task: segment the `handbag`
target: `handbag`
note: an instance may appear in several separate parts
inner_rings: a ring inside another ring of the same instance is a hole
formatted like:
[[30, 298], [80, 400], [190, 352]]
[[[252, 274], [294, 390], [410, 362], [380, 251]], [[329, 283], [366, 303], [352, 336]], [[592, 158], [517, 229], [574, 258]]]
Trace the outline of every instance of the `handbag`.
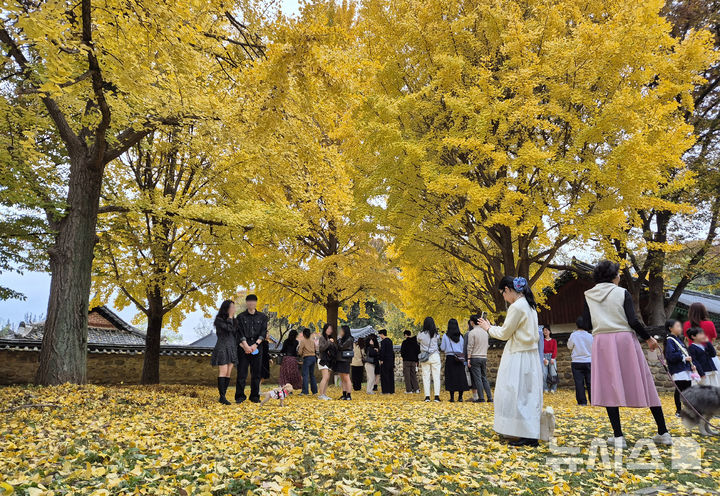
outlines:
[[365, 363], [374, 364], [375, 362], [375, 358], [369, 355], [365, 352], [363, 352], [362, 356], [363, 360]]
[[430, 345], [432, 342], [433, 338], [429, 338], [432, 340], [428, 343], [428, 347], [426, 351], [422, 351], [418, 356], [418, 361], [421, 362], [427, 362], [429, 359], [431, 354], [429, 350], [430, 350]]
[[354, 350], [343, 350], [342, 353], [342, 358], [353, 358], [354, 356]]
[[460, 363], [464, 365], [465, 363], [465, 357], [464, 352], [455, 352], [453, 348], [454, 348], [454, 342], [450, 341], [451, 343], [451, 351], [445, 354], [454, 357], [456, 363]]

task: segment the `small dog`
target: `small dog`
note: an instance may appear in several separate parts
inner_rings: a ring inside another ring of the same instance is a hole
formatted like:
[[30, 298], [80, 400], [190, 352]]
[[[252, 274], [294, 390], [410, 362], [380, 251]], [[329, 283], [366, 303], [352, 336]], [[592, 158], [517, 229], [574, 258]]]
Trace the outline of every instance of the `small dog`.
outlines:
[[266, 402], [271, 399], [275, 399], [279, 400], [281, 408], [284, 404], [284, 400], [293, 392], [293, 386], [289, 383], [282, 386], [274, 389], [265, 393], [262, 401], [260, 406], [264, 406]]
[[553, 407], [547, 406], [541, 413], [540, 435], [539, 439], [546, 442], [553, 438], [554, 434], [555, 426], [555, 417]]
[[[691, 429], [698, 427], [700, 434], [707, 436], [719, 435], [719, 432], [713, 429], [707, 420], [709, 420], [716, 416], [720, 415], [720, 387], [701, 385], [691, 387], [683, 391], [683, 408], [680, 413], [681, 419], [686, 428]], [[688, 402], [692, 407], [688, 407]], [[702, 417], [696, 413], [699, 412]]]

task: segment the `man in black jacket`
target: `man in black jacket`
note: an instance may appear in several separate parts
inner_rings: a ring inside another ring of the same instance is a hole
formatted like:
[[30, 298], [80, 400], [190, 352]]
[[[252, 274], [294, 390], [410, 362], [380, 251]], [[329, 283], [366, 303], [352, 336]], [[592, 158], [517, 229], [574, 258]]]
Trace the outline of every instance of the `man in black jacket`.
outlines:
[[241, 403], [246, 400], [245, 387], [248, 372], [250, 368], [251, 379], [250, 402], [260, 403], [260, 386], [262, 362], [262, 351], [261, 344], [266, 339], [268, 318], [264, 313], [257, 311], [257, 295], [249, 294], [246, 298], [247, 310], [237, 316], [238, 353], [239, 364], [238, 362], [235, 398], [236, 403]]
[[419, 358], [420, 348], [416, 337], [412, 336], [410, 330], [405, 330], [404, 333], [405, 338], [401, 345], [400, 351], [403, 361], [403, 371], [404, 381], [406, 389], [406, 393], [419, 393], [419, 385], [417, 375], [417, 370]]
[[378, 331], [380, 339], [381, 337], [379, 358], [380, 364], [380, 375], [382, 394], [393, 394], [395, 390], [394, 372], [395, 358], [392, 340], [387, 337], [387, 332], [384, 328]]

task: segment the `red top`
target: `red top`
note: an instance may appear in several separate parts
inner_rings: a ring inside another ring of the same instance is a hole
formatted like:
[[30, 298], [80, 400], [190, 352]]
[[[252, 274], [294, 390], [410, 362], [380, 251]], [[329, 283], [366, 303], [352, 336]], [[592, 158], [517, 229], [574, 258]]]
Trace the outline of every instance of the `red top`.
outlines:
[[[711, 343], [716, 339], [717, 335], [716, 329], [714, 323], [711, 321], [701, 321], [700, 326], [703, 330], [705, 334], [708, 338]], [[685, 336], [687, 339], [687, 332], [690, 327], [690, 322], [686, 321], [683, 326]]]
[[544, 339], [544, 353], [552, 353], [552, 358], [555, 359], [557, 355], [557, 344], [556, 340], [551, 338], [552, 339], [546, 340], [548, 339]]

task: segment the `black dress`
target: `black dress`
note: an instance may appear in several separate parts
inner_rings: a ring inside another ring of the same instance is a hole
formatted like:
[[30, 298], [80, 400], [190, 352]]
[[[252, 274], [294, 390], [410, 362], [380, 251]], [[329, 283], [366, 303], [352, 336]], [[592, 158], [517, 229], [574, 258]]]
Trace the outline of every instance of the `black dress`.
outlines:
[[217, 336], [217, 341], [215, 346], [211, 355], [211, 365], [214, 366], [232, 364], [238, 365], [238, 357], [237, 353], [238, 347], [236, 336], [236, 324], [234, 318], [223, 319], [216, 317], [214, 324]]
[[262, 355], [261, 378], [264, 379], [270, 379], [270, 360], [269, 345], [268, 338], [262, 341], [260, 346]]
[[350, 368], [351, 358], [343, 358], [342, 353], [344, 351], [353, 350], [353, 338], [350, 336], [346, 336], [342, 340], [338, 340], [338, 344], [336, 362], [334, 369], [333, 367], [334, 372], [341, 374], [350, 374]]
[[[450, 392], [461, 392], [468, 391], [469, 387], [465, 371], [466, 367], [464, 360], [457, 357], [453, 352], [445, 351], [446, 358], [445, 361], [445, 389]], [[459, 347], [460, 351], [464, 349], [464, 343]], [[459, 344], [459, 342], [452, 342], [451, 346]], [[447, 342], [451, 342], [449, 337]], [[461, 335], [459, 339], [463, 339]]]
[[395, 358], [392, 340], [390, 338], [384, 337], [380, 343], [380, 348], [379, 359], [383, 362], [380, 368], [381, 389], [383, 394], [395, 394], [395, 379], [394, 374], [395, 362]]

